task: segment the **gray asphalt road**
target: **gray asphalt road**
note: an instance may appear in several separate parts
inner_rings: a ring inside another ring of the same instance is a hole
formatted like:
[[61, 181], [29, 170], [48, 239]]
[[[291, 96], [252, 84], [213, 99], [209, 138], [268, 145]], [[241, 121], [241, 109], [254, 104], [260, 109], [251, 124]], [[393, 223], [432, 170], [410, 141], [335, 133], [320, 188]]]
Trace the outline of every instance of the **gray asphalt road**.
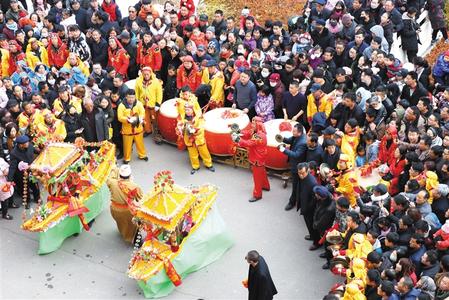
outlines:
[[[248, 250], [256, 249], [265, 257], [279, 293], [275, 299], [320, 299], [337, 279], [328, 271], [320, 270], [324, 261], [318, 257], [319, 251], [312, 252], [308, 251], [310, 243], [303, 238], [306, 230], [303, 220], [295, 211], [286, 212], [283, 210], [291, 188], [283, 189], [280, 179], [270, 178], [271, 191], [265, 194], [261, 201], [254, 203], [248, 203], [252, 189], [252, 178], [249, 170], [237, 169], [230, 166], [216, 164], [216, 174], [204, 169], [191, 176], [187, 153], [178, 152], [175, 147], [168, 145], [156, 146], [148, 138], [146, 144], [149, 151], [149, 162], [133, 160], [131, 164], [135, 180], [145, 191], [151, 187], [153, 175], [158, 171], [167, 169], [173, 171], [176, 182], [182, 185], [195, 184], [208, 182], [219, 186], [218, 207], [235, 240], [235, 244], [220, 260], [189, 276], [183, 282], [167, 299], [245, 299], [248, 293], [241, 285], [241, 280], [247, 277], [248, 266], [244, 258]], [[144, 299], [135, 281], [127, 277], [125, 273], [132, 249], [130, 245], [124, 244], [119, 235], [108, 208], [97, 218], [90, 232], [84, 232], [78, 236], [67, 239], [58, 251], [44, 256], [37, 255], [38, 235], [20, 230], [21, 209], [10, 210], [15, 219], [12, 221], [0, 220], [0, 251], [1, 255], [0, 266], [0, 298], [55, 298], [100, 299], [123, 298]]]

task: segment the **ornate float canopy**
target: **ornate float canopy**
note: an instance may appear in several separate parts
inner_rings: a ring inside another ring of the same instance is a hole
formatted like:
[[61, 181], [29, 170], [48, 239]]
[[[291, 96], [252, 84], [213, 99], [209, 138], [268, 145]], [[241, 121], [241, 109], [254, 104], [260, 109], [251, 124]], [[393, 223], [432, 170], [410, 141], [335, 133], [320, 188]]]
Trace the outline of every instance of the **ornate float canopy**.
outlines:
[[190, 210], [196, 200], [191, 190], [187, 189], [175, 184], [169, 171], [161, 171], [154, 176], [154, 185], [152, 189], [142, 200], [137, 213], [137, 218], [138, 218], [163, 228], [168, 231], [173, 231], [186, 213]]
[[46, 146], [35, 160], [30, 166], [31, 171], [33, 174], [40, 175], [58, 176], [62, 174], [70, 165], [81, 157], [83, 153], [80, 148], [73, 144], [65, 143], [51, 143]]

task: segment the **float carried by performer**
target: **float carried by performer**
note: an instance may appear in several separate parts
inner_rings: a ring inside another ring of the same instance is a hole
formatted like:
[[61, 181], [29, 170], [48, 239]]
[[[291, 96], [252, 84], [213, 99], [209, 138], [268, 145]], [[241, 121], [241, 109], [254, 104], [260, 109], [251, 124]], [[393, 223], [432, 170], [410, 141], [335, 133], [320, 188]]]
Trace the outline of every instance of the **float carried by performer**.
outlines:
[[[23, 166], [24, 172], [24, 183], [29, 181], [39, 183], [46, 194], [44, 198], [42, 194], [40, 199], [46, 199], [45, 203], [38, 202], [36, 210], [30, 210], [31, 218], [26, 220], [26, 212], [24, 212], [24, 221], [22, 228], [28, 231], [40, 233], [39, 254], [44, 254], [52, 252], [58, 249], [66, 238], [81, 232], [83, 228], [89, 230], [88, 223], [101, 213], [109, 196], [109, 192], [105, 183], [115, 163], [115, 146], [111, 143], [106, 141], [98, 143], [88, 143], [79, 137], [74, 144], [53, 142], [46, 144], [40, 154], [32, 164]], [[24, 184], [23, 198], [26, 204], [28, 189], [27, 184]], [[98, 147], [96, 151], [87, 152], [86, 147]]]
[[172, 292], [174, 288], [182, 283], [182, 279], [188, 274], [196, 271], [218, 259], [233, 243], [225, 224], [218, 211], [217, 207], [213, 206], [217, 196], [217, 187], [209, 184], [198, 186], [182, 187], [175, 184], [170, 171], [162, 171], [154, 176], [154, 186], [150, 192], [143, 197], [136, 209], [135, 221], [139, 226], [140, 233], [136, 241], [136, 246], [128, 268], [128, 276], [137, 280], [146, 298], [156, 298], [165, 296]]

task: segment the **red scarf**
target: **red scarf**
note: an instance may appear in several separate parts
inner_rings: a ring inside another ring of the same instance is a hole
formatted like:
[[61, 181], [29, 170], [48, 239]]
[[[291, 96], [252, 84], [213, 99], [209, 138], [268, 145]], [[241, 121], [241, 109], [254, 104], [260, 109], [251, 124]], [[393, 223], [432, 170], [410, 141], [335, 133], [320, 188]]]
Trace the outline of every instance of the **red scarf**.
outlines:
[[110, 4], [107, 4], [104, 0], [101, 7], [104, 11], [109, 14], [109, 18], [111, 22], [117, 21], [116, 10], [117, 6], [115, 2], [112, 0]]

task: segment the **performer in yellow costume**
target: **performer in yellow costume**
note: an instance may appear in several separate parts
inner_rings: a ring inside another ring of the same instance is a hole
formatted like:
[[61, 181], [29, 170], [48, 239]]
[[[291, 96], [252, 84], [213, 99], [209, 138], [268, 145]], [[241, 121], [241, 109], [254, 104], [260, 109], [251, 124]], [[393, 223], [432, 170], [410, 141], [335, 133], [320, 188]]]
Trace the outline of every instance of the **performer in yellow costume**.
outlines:
[[310, 90], [311, 92], [307, 97], [307, 118], [310, 125], [312, 125], [312, 120], [314, 115], [319, 112], [324, 112], [328, 118], [333, 108], [333, 102], [329, 99], [328, 95], [323, 92], [320, 83], [313, 83]]
[[436, 188], [438, 188], [437, 187], [439, 183], [438, 176], [435, 172], [431, 171], [427, 171], [425, 174], [426, 178], [426, 190], [428, 191], [429, 195], [429, 201], [428, 199], [429, 204], [432, 204], [433, 202], [433, 195], [432, 190]]
[[162, 102], [163, 92], [162, 83], [155, 75], [152, 71], [150, 67], [144, 67], [140, 76], [136, 79], [136, 83], [135, 87], [136, 95], [137, 100], [142, 103], [145, 109], [145, 121], [144, 126], [145, 134], [153, 133], [153, 139], [159, 143], [161, 139], [157, 127], [157, 112]]
[[200, 155], [206, 168], [213, 172], [216, 171], [212, 164], [212, 159], [206, 144], [204, 130], [204, 120], [201, 115], [196, 115], [194, 108], [190, 103], [186, 102], [184, 109], [185, 114], [178, 119], [177, 130], [178, 135], [182, 136], [187, 147], [192, 168], [191, 173], [192, 174], [199, 170], [200, 166], [199, 156]]
[[217, 62], [213, 59], [208, 61], [206, 65], [207, 69], [203, 73], [202, 80], [202, 84], [211, 85], [211, 94], [209, 102], [209, 109], [213, 109], [219, 107], [223, 107], [224, 103], [225, 96], [224, 89], [225, 81], [223, 73], [217, 68]]
[[178, 98], [176, 103], [178, 114], [178, 121], [183, 119], [185, 115], [185, 107], [186, 103], [190, 104], [193, 108], [196, 116], [202, 116], [202, 111], [197, 99], [197, 98], [192, 92], [189, 86], [185, 85], [187, 86], [182, 87], [180, 91], [180, 98]]
[[135, 210], [138, 204], [136, 201], [142, 198], [143, 194], [141, 188], [134, 183], [130, 178], [131, 174], [131, 167], [128, 165], [122, 165], [119, 170], [116, 168], [112, 171], [107, 181], [107, 184], [111, 193], [111, 207], [110, 205], [111, 214], [117, 224], [118, 229], [123, 239], [127, 242], [132, 243], [136, 235], [138, 229], [137, 225], [132, 222], [132, 219], [135, 213]]
[[38, 125], [44, 122], [43, 112], [39, 110], [34, 108], [34, 105], [30, 102], [23, 102], [22, 105], [23, 112], [18, 116], [17, 121], [18, 119], [19, 132], [23, 135], [34, 136], [36, 130]]
[[357, 120], [353, 119], [349, 119], [344, 128], [345, 132], [341, 142], [341, 153], [347, 154], [353, 167], [355, 164], [355, 160], [357, 152], [356, 150], [358, 145], [360, 141], [360, 130], [358, 126]]
[[129, 163], [131, 157], [133, 142], [135, 143], [139, 159], [146, 161], [148, 161], [148, 159], [143, 139], [143, 132], [144, 130], [143, 125], [145, 114], [145, 110], [142, 104], [136, 100], [135, 90], [129, 89], [126, 94], [126, 98], [118, 107], [117, 116], [118, 114], [118, 121], [122, 123], [123, 149], [124, 154], [123, 163], [125, 164]]
[[36, 126], [37, 129], [35, 135], [36, 140], [36, 144], [40, 145], [44, 142], [51, 141], [63, 142], [67, 135], [66, 130], [64, 122], [58, 119], [48, 110], [44, 115], [44, 122], [40, 123]]
[[53, 106], [53, 111], [56, 116], [60, 118], [61, 118], [64, 113], [68, 112], [69, 105], [70, 106], [74, 106], [78, 114], [82, 114], [82, 100], [70, 94], [70, 89], [68, 86], [64, 85], [60, 87], [58, 91], [59, 97], [54, 101]]
[[336, 179], [338, 186], [335, 190], [337, 193], [341, 194], [349, 200], [351, 207], [355, 208], [356, 204], [356, 199], [357, 195], [360, 191], [357, 174], [354, 172], [352, 164], [350, 158], [347, 154], [341, 154], [337, 166], [341, 173]]

